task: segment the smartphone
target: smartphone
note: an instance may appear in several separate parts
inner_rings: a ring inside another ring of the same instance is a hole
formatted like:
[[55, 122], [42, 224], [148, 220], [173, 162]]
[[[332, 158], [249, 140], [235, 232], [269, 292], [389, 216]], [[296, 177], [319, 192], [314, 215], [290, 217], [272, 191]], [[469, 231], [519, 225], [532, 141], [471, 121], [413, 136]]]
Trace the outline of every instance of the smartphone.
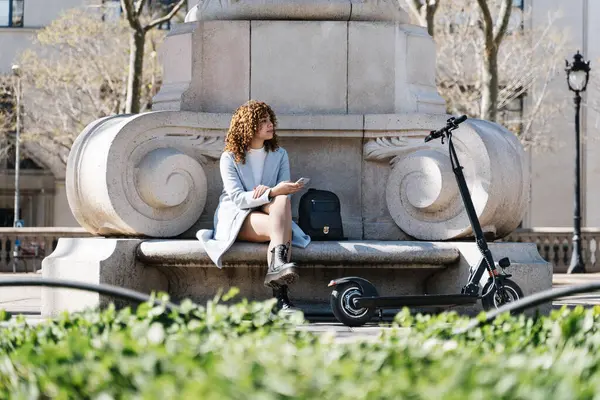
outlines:
[[296, 183], [299, 184], [303, 184], [305, 186], [310, 182], [310, 178], [301, 177]]

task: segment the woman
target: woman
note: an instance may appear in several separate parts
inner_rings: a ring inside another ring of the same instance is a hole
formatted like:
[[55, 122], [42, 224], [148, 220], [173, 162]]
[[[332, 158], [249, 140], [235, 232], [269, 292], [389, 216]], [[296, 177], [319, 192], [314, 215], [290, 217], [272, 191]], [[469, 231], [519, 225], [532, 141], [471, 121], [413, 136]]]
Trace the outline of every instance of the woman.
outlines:
[[223, 189], [214, 218], [214, 230], [200, 230], [196, 235], [203, 244], [206, 252], [219, 268], [222, 268], [221, 257], [236, 240], [255, 242], [269, 242], [267, 257], [268, 268], [264, 284], [272, 288], [280, 309], [288, 310], [294, 308], [287, 295], [288, 285], [292, 284], [299, 278], [297, 266], [291, 260], [291, 251], [290, 244], [304, 248], [310, 243], [310, 239], [292, 219], [290, 196], [303, 188], [302, 184], [290, 182], [290, 170], [287, 152], [279, 146], [275, 130], [277, 123], [275, 114], [266, 103], [252, 100], [237, 109], [232, 118], [225, 142], [225, 149], [220, 159], [220, 171], [223, 184]]

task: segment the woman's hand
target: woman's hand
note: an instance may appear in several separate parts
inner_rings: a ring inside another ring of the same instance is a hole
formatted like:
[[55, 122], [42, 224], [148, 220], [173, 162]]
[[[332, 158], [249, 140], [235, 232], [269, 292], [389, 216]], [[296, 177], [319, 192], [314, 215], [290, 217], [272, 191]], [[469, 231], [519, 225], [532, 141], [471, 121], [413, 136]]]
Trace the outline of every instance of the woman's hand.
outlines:
[[287, 181], [281, 182], [271, 189], [271, 196], [274, 197], [280, 195], [286, 195], [295, 193], [301, 190], [304, 186], [304, 184], [299, 184]]
[[261, 197], [269, 188], [269, 187], [264, 185], [260, 185], [256, 187], [255, 187], [253, 191], [253, 199], [256, 199]]

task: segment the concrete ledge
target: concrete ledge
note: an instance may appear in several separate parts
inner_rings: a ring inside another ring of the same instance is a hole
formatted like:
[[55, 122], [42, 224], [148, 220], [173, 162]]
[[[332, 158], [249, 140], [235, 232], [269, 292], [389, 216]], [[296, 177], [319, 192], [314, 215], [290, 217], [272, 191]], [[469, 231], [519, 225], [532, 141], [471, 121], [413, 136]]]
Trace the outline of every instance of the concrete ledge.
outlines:
[[314, 0], [310, 1], [302, 0], [254, 0], [250, 1], [240, 1], [223, 4], [219, 1], [206, 2], [193, 8], [186, 17], [185, 22], [219, 20], [299, 20], [303, 21], [312, 20], [337, 21], [390, 21], [404, 23], [409, 23], [410, 19], [406, 11], [388, 0], [380, 0], [376, 2], [364, 2], [360, 0]]
[[[350, 267], [362, 267], [368, 264], [378, 268], [444, 268], [459, 261], [460, 253], [457, 247], [450, 244], [427, 242], [391, 241], [329, 241], [325, 242], [313, 242], [305, 249], [293, 248], [293, 260], [300, 264], [308, 264], [335, 267], [339, 266]], [[137, 259], [145, 265], [178, 266], [205, 266], [212, 263], [198, 240], [148, 240], [141, 242], [137, 250]], [[267, 244], [235, 243], [223, 258], [224, 265], [233, 267], [255, 265], [264, 266], [266, 262]]]

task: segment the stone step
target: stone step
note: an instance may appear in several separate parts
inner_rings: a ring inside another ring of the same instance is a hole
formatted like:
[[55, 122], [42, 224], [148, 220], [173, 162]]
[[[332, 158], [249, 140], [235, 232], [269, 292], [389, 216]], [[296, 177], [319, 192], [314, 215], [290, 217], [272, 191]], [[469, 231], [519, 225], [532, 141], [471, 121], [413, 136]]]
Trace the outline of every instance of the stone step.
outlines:
[[[439, 269], [458, 262], [461, 255], [457, 247], [447, 243], [398, 241], [313, 241], [307, 249], [292, 248], [293, 260], [299, 264], [314, 265], [333, 268], [338, 267], [361, 267], [371, 265], [382, 268], [423, 269]], [[140, 243], [137, 252], [138, 260], [146, 265], [169, 266], [205, 266], [213, 264], [198, 240], [148, 240]], [[266, 265], [267, 244], [235, 243], [223, 256], [223, 266]]]
[[[328, 300], [331, 289], [326, 286], [330, 280], [347, 276], [360, 276], [371, 280], [382, 293], [411, 294], [423, 292], [427, 280], [449, 268], [453, 269], [459, 265], [460, 253], [458, 247], [450, 243], [428, 242], [355, 240], [351, 241], [314, 241], [306, 249], [292, 248], [293, 259], [300, 267], [300, 279], [292, 288], [294, 300], [304, 309], [318, 314], [329, 309]], [[236, 242], [223, 256], [224, 268], [218, 269], [205, 252], [201, 243], [196, 240], [157, 240], [143, 240], [137, 248], [136, 260], [148, 271], [157, 269], [168, 283], [169, 292], [176, 298], [191, 298], [201, 302], [211, 298], [221, 289], [236, 287], [240, 290], [240, 297], [263, 299], [271, 297], [270, 289], [265, 288], [263, 282], [267, 267], [267, 244]]]

